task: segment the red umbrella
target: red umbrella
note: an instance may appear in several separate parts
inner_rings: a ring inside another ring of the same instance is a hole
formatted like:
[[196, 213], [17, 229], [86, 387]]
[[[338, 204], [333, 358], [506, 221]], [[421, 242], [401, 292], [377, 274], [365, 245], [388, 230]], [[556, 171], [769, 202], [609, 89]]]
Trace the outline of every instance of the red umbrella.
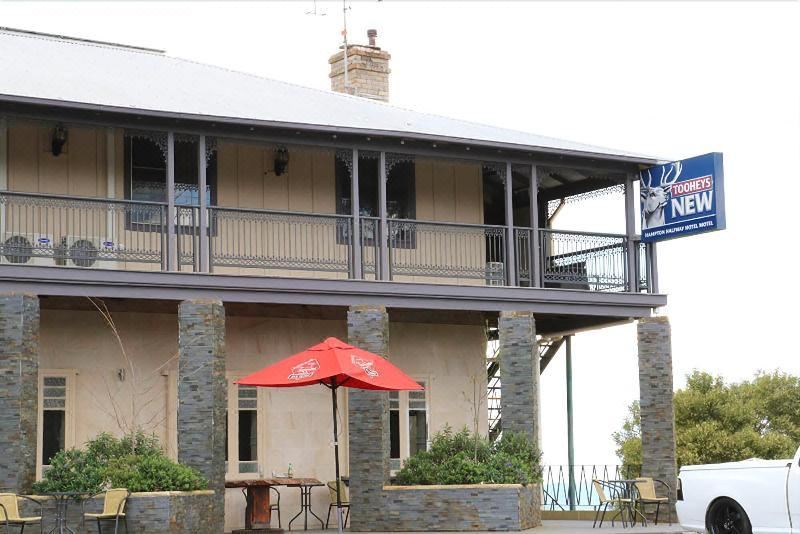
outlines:
[[333, 421], [335, 456], [335, 470], [337, 485], [337, 515], [338, 531], [342, 530], [341, 500], [338, 489], [340, 477], [337, 420], [337, 401], [336, 390], [340, 387], [348, 387], [372, 390], [420, 390], [424, 388], [409, 377], [383, 357], [357, 348], [332, 337], [320, 343], [241, 379], [235, 383], [243, 385], [267, 387], [296, 387], [317, 384], [321, 384], [331, 389], [333, 408]]

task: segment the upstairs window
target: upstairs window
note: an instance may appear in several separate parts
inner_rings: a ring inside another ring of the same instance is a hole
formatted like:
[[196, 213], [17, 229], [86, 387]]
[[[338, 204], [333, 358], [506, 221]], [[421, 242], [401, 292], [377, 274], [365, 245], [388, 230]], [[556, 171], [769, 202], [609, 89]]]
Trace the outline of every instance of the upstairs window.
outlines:
[[[156, 132], [152, 133], [128, 132], [125, 137], [125, 196], [126, 200], [167, 203], [167, 195], [166, 134]], [[175, 139], [174, 148], [175, 176], [175, 203], [179, 206], [199, 206], [200, 196], [198, 181], [197, 137], [177, 135]], [[206, 164], [206, 182], [205, 201], [208, 206], [215, 205], [217, 186], [217, 156], [213, 139], [207, 137]], [[137, 210], [133, 222], [155, 224], [157, 212], [150, 210]]]
[[[416, 215], [415, 166], [412, 157], [393, 154], [387, 154], [387, 183], [386, 187], [387, 203], [387, 219], [414, 219]], [[358, 164], [359, 182], [359, 213], [361, 217], [378, 218], [380, 213], [379, 205], [380, 156], [378, 152], [360, 151]], [[337, 214], [348, 215], [352, 214], [352, 150], [339, 150], [335, 159], [336, 205]], [[409, 229], [397, 224], [393, 245], [397, 248], [410, 248], [414, 246], [413, 236]], [[374, 245], [376, 225], [365, 222], [363, 226], [362, 239], [364, 245]], [[339, 243], [347, 243], [349, 238], [346, 233], [340, 232]]]

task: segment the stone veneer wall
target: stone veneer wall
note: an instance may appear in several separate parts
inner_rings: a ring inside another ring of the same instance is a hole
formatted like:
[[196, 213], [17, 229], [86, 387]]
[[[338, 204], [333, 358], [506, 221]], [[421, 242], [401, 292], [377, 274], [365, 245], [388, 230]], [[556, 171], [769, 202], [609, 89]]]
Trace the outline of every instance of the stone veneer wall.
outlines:
[[639, 367], [639, 376], [642, 446], [642, 476], [652, 477], [665, 481], [672, 489], [672, 499], [676, 498], [677, 473], [675, 431], [673, 399], [673, 381], [670, 325], [667, 317], [659, 316], [639, 320], [637, 328]]
[[227, 387], [225, 373], [225, 311], [221, 302], [214, 300], [183, 301], [179, 308], [179, 351], [177, 432], [179, 461], [199, 470], [209, 482], [209, 488], [216, 492], [213, 498], [214, 510], [210, 515], [209, 532], [223, 532], [224, 518], [224, 500]]
[[422, 486], [391, 486], [385, 488], [387, 515], [387, 530], [396, 531], [517, 531], [535, 527], [541, 523], [541, 490], [539, 485], [487, 485]]
[[501, 429], [528, 434], [538, 445], [539, 441], [539, 427], [540, 367], [537, 346], [534, 313], [525, 311], [523, 312], [501, 312], [499, 319], [499, 346], [501, 389]]
[[[385, 513], [383, 487], [389, 480], [389, 437], [388, 392], [348, 389], [350, 502], [351, 506], [350, 529], [354, 531], [379, 531], [384, 529]], [[386, 357], [388, 349], [389, 321], [385, 306], [352, 306], [347, 315], [349, 344]]]
[[[126, 506], [126, 514], [128, 518], [128, 529], [130, 533], [145, 534], [220, 534], [222, 530], [216, 530], [214, 514], [216, 497], [212, 490], [188, 492], [161, 492], [133, 493]], [[93, 520], [87, 520], [83, 525], [81, 519], [81, 504], [75, 501], [68, 506], [68, 525], [79, 534], [97, 534], [97, 523]], [[49, 530], [54, 522], [54, 501], [47, 497], [33, 496], [44, 504], [44, 521], [45, 531]], [[21, 514], [28, 515], [39, 515], [39, 507], [23, 499], [21, 503]], [[86, 512], [100, 512], [102, 508], [102, 498], [86, 503]], [[103, 526], [103, 532], [113, 532], [114, 522], [106, 522]], [[119, 533], [125, 532], [120, 524]]]
[[39, 319], [39, 299], [34, 295], [8, 294], [0, 296], [0, 491], [28, 492], [35, 479], [36, 467], [38, 404]]

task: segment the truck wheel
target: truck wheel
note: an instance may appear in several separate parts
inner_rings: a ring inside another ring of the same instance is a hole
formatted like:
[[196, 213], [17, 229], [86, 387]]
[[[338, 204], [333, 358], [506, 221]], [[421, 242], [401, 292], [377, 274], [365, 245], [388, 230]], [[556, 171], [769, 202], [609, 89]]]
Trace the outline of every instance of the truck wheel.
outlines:
[[751, 534], [752, 532], [750, 521], [742, 507], [734, 500], [727, 498], [721, 498], [713, 503], [707, 515], [706, 525], [707, 531], [711, 534]]

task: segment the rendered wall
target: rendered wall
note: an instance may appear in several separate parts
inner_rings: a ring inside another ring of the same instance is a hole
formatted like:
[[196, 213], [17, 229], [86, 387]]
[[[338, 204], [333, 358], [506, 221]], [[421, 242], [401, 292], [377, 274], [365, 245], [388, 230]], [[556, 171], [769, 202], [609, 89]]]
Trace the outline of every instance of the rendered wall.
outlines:
[[[116, 372], [126, 364], [113, 334], [96, 311], [45, 310], [41, 318], [41, 370], [65, 369], [75, 371], [74, 420], [74, 440], [68, 446], [79, 446], [102, 430], [119, 434], [121, 429], [109, 399], [113, 396], [118, 407], [130, 407], [131, 392], [137, 389], [138, 420], [167, 444], [167, 451], [175, 457], [178, 315], [145, 313], [117, 313], [113, 315], [127, 354], [138, 370], [137, 388], [129, 375], [121, 383]], [[465, 400], [472, 390], [475, 376], [484, 381], [478, 388], [485, 388], [485, 340], [482, 326], [391, 323], [390, 354], [392, 361], [412, 377], [429, 381], [431, 435], [448, 424], [456, 429], [472, 424], [473, 405]], [[284, 473], [290, 461], [296, 473], [325, 480], [334, 479], [330, 393], [321, 386], [295, 389], [264, 389], [259, 391], [264, 408], [259, 424], [259, 454], [263, 476]], [[230, 380], [256, 370], [331, 336], [346, 339], [346, 320], [289, 319], [235, 316], [227, 316], [226, 321], [227, 374]], [[239, 490], [226, 490], [226, 529], [239, 528], [243, 525], [244, 500]], [[283, 520], [288, 520], [299, 508], [299, 491], [295, 488], [281, 488]], [[320, 488], [313, 491], [313, 510], [325, 514], [329, 501], [327, 492]], [[340, 410], [346, 436], [347, 395], [341, 395]], [[348, 465], [348, 448], [345, 442], [340, 453], [343, 467]], [[486, 410], [480, 412], [480, 431], [486, 432]]]

